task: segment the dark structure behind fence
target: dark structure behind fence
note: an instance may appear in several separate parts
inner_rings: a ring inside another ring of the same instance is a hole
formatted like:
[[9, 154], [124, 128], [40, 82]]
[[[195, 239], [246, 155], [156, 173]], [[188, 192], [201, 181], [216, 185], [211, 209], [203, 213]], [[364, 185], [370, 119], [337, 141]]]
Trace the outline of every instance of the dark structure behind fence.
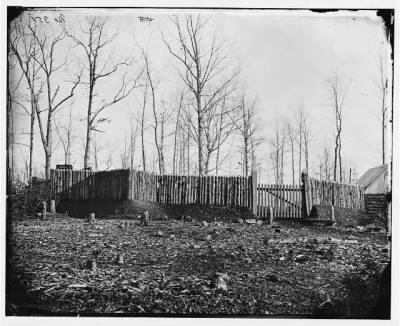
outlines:
[[93, 199], [116, 200], [123, 200], [128, 199], [129, 189], [129, 170], [119, 170], [95, 172], [87, 170], [80, 170], [76, 171], [64, 169], [57, 169], [55, 170], [51, 170], [50, 176], [52, 193], [54, 198], [55, 197], [60, 200], [84, 200]]

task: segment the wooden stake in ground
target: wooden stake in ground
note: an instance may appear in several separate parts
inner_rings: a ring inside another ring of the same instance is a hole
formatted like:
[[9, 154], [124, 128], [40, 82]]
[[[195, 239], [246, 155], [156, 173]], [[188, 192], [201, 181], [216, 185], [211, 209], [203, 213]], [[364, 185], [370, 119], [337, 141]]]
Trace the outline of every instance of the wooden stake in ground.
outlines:
[[268, 222], [269, 225], [272, 225], [273, 223], [273, 211], [272, 207], [269, 207]]
[[139, 225], [142, 226], [147, 226], [149, 221], [150, 215], [149, 216], [149, 212], [147, 209], [146, 212], [145, 210], [141, 216], [141, 221]]
[[56, 212], [55, 204], [55, 200], [51, 200], [50, 211], [51, 214], [55, 214]]
[[117, 260], [117, 264], [121, 265], [124, 264], [124, 257], [122, 253], [120, 253], [119, 255], [118, 253]]
[[45, 220], [47, 216], [47, 211], [46, 206], [47, 208], [47, 204], [46, 202], [42, 202], [43, 207], [42, 212], [42, 219]]
[[96, 258], [92, 258], [92, 259], [88, 261], [88, 266], [89, 264], [88, 268], [94, 273], [96, 273], [97, 269], [97, 263]]
[[95, 217], [95, 213], [90, 213], [88, 217], [88, 222], [92, 225], [94, 225], [96, 220]]

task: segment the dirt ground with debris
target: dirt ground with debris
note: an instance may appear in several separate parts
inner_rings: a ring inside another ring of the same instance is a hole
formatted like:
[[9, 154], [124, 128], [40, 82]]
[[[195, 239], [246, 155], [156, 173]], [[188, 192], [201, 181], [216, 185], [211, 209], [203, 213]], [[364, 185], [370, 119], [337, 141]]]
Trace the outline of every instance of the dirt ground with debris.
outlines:
[[62, 216], [43, 221], [36, 219], [14, 220], [9, 229], [11, 250], [8, 255], [7, 286], [7, 313], [13, 315], [69, 315], [122, 314], [146, 316], [151, 315], [251, 315], [323, 318], [366, 318], [376, 299], [380, 275], [390, 257], [390, 249], [385, 230], [363, 214], [347, 210], [338, 210], [335, 214], [336, 226], [303, 225], [297, 221], [275, 221], [273, 225], [234, 223], [234, 218], [211, 216], [194, 209], [192, 216], [177, 220], [177, 216], [164, 216], [150, 222], [148, 226], [139, 226], [139, 220], [132, 218], [98, 218], [94, 224], [81, 219]]

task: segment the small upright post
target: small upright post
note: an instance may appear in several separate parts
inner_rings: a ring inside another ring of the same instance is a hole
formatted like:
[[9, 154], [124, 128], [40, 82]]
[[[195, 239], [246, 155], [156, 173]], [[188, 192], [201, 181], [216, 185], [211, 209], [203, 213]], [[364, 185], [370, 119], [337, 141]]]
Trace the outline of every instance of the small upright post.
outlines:
[[257, 216], [257, 173], [255, 169], [252, 170], [251, 179], [252, 186], [251, 189], [251, 197], [252, 207], [251, 205], [253, 215]]
[[55, 214], [56, 213], [55, 200], [51, 200], [50, 211], [51, 214]]
[[46, 202], [42, 202], [43, 207], [42, 210], [42, 219], [45, 220], [47, 216], [47, 204]]
[[268, 209], [268, 224], [271, 225], [273, 224], [273, 210], [271, 206], [269, 206]]

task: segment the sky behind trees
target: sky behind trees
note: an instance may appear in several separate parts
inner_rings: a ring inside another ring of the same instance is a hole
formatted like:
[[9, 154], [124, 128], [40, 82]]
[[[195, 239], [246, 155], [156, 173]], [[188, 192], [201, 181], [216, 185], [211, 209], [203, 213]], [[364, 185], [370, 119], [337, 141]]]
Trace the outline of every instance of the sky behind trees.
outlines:
[[[374, 11], [342, 12], [335, 14], [318, 14], [307, 11], [250, 11], [241, 10], [229, 11], [223, 10], [210, 12], [205, 10], [198, 13], [209, 19], [203, 42], [209, 42], [215, 34], [229, 49], [227, 64], [221, 73], [221, 78], [237, 67], [240, 71], [237, 90], [249, 99], [256, 99], [257, 125], [259, 136], [262, 140], [256, 150], [257, 169], [265, 182], [273, 183], [273, 164], [271, 160], [272, 142], [277, 128], [283, 130], [288, 123], [295, 124], [299, 108], [303, 106], [310, 128], [310, 174], [315, 175], [319, 173], [319, 163], [326, 147], [333, 156], [335, 118], [329, 88], [329, 79], [338, 74], [341, 87], [348, 88], [343, 106], [342, 154], [346, 169], [352, 168], [354, 173], [361, 175], [369, 168], [381, 164], [380, 95], [378, 85], [380, 76], [379, 65], [382, 56], [391, 82], [390, 48], [386, 39], [383, 23]], [[70, 32], [79, 35], [86, 15], [109, 15], [106, 30], [110, 35], [118, 33], [105, 54], [112, 64], [130, 57], [131, 65], [98, 86], [97, 92], [106, 98], [112, 97], [126, 71], [133, 76], [138, 74], [143, 68], [142, 48], [147, 51], [153, 76], [157, 83], [157, 106], [166, 108], [172, 115], [166, 129], [166, 165], [169, 173], [172, 165], [173, 124], [179, 93], [184, 87], [178, 75], [179, 63], [168, 51], [165, 41], [172, 42], [177, 35], [170, 18], [175, 14], [182, 15], [184, 11], [158, 10], [147, 11], [130, 9], [116, 12], [110, 15], [110, 11], [90, 10], [86, 12], [70, 10], [37, 13], [53, 18], [62, 13], [65, 18], [65, 26], [53, 22], [47, 25], [53, 32], [64, 26]], [[121, 167], [121, 156], [129, 141], [131, 126], [139, 117], [143, 100], [143, 87], [133, 90], [129, 96], [104, 111], [101, 116], [107, 120], [96, 134], [100, 158], [99, 169]], [[76, 168], [83, 168], [85, 117], [87, 102], [87, 89], [81, 84], [70, 103], [72, 111], [74, 129], [71, 162]], [[68, 64], [53, 78], [57, 81], [66, 82], [74, 79], [83, 63], [84, 53], [68, 37], [59, 44], [57, 61], [62, 62], [67, 56]], [[223, 151], [228, 159], [222, 161], [220, 174], [238, 175], [242, 173], [240, 148], [242, 139], [236, 134], [224, 144]], [[147, 164], [151, 167], [157, 159], [153, 139], [151, 108], [149, 101], [146, 116], [146, 140]], [[44, 161], [43, 150], [37, 133], [35, 143], [34, 165], [37, 174], [43, 170]], [[16, 115], [16, 132], [26, 131], [29, 127], [29, 118], [21, 115]], [[288, 144], [284, 153], [284, 178], [287, 183], [291, 180], [289, 162], [290, 156]], [[53, 158], [53, 165], [64, 162], [61, 143], [56, 140]], [[55, 114], [55, 122], [62, 127], [68, 119], [68, 106]], [[26, 146], [16, 146], [17, 163], [21, 168], [27, 156]], [[141, 168], [139, 137], [136, 146], [135, 167]], [[17, 138], [19, 143], [27, 143], [27, 136], [20, 134]], [[17, 80], [21, 74], [16, 67], [12, 77]], [[194, 159], [196, 147], [192, 141], [191, 155]], [[152, 17], [153, 21], [140, 21], [141, 17]]]

